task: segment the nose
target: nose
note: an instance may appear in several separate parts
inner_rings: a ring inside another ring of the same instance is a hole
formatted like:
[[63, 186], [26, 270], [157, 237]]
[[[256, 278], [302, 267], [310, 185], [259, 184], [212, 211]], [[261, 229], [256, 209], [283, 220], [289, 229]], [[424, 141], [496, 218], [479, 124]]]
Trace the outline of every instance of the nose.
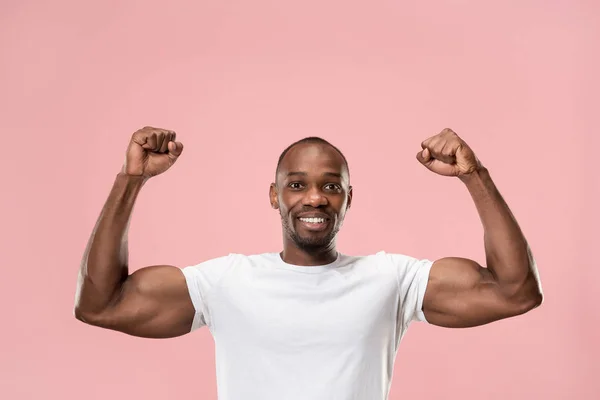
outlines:
[[324, 196], [320, 189], [316, 187], [311, 187], [306, 193], [303, 200], [303, 205], [310, 206], [316, 208], [322, 206], [328, 205], [328, 200], [326, 196]]

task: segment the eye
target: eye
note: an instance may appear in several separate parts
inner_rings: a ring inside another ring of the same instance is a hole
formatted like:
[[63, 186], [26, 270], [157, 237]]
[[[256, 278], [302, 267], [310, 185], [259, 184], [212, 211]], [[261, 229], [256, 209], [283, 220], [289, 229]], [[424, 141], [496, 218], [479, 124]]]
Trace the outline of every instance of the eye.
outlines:
[[302, 184], [299, 182], [293, 182], [288, 185], [291, 189], [298, 190], [302, 188]]
[[325, 186], [325, 189], [329, 191], [340, 192], [341, 192], [342, 189], [340, 185], [338, 184], [330, 183]]

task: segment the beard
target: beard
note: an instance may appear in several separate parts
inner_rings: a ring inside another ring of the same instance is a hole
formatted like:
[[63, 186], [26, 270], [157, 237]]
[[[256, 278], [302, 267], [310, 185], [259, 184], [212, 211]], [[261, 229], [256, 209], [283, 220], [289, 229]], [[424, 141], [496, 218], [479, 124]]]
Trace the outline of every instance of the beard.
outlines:
[[287, 218], [282, 215], [281, 218], [283, 228], [288, 237], [292, 240], [299, 249], [310, 252], [329, 247], [333, 244], [341, 226], [341, 222], [337, 225], [333, 220], [329, 222], [334, 224], [333, 228], [326, 233], [302, 235], [295, 229], [292, 222]]

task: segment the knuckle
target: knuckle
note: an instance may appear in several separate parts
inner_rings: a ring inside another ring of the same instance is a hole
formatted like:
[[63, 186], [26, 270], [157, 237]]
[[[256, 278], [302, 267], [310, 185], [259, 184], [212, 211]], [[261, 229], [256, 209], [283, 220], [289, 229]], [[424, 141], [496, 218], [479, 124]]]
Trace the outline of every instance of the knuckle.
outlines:
[[132, 136], [132, 139], [140, 139], [145, 137], [146, 135], [145, 131], [139, 130], [135, 132], [134, 132]]
[[146, 126], [134, 132], [134, 136], [135, 135], [138, 137], [146, 137], [152, 133], [152, 131], [154, 128]]

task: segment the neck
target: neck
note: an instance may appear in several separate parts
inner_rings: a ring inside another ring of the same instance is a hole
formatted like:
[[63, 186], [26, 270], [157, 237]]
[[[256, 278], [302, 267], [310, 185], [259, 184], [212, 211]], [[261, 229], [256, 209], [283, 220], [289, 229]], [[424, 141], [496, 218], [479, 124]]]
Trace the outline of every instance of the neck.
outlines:
[[290, 243], [289, 241], [285, 241], [283, 250], [281, 253], [281, 257], [285, 263], [302, 266], [316, 266], [329, 264], [335, 261], [337, 257], [337, 253], [335, 241], [324, 247], [308, 249], [301, 249], [294, 243]]

